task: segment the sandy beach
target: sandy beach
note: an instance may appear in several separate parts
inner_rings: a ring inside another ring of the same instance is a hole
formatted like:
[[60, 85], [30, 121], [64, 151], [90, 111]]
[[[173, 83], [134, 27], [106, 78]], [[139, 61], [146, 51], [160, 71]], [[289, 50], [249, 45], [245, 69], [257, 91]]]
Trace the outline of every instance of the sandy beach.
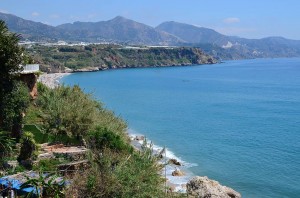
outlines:
[[48, 73], [50, 74], [45, 73], [41, 75], [40, 75], [38, 79], [38, 82], [40, 82], [44, 84], [45, 85], [50, 88], [54, 88], [58, 86], [59, 85], [59, 81], [62, 77], [72, 74], [70, 73]]

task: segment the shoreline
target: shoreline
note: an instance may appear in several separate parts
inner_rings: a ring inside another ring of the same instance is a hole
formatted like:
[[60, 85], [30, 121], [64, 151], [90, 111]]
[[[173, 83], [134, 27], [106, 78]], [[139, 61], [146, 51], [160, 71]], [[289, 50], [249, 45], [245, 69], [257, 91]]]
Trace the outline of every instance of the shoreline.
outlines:
[[[168, 191], [180, 193], [187, 193], [189, 187], [191, 182], [195, 179], [199, 179], [198, 176], [191, 172], [189, 168], [193, 166], [197, 166], [197, 164], [189, 163], [182, 160], [169, 150], [166, 147], [163, 155], [158, 162], [160, 164], [168, 164], [162, 169], [161, 176], [166, 178], [166, 186]], [[73, 74], [71, 73], [49, 73], [51, 74], [44, 73], [38, 78], [38, 82], [42, 82], [42, 83], [50, 88], [54, 88], [59, 86], [61, 84], [60, 80], [64, 77]], [[131, 145], [135, 148], [139, 150], [143, 144], [144, 140], [147, 136], [135, 132], [135, 131], [129, 128], [126, 132], [130, 140]], [[239, 198], [242, 196], [237, 192], [232, 189], [225, 186], [220, 185], [217, 181], [211, 180], [206, 177], [203, 177], [215, 184], [212, 186], [206, 184], [206, 187], [213, 189], [213, 191], [217, 189], [217, 185], [221, 186], [221, 192], [227, 187], [231, 192], [231, 190], [238, 195], [233, 197]], [[148, 140], [147, 145], [152, 145], [153, 155], [160, 153], [164, 148], [158, 145], [153, 144], [152, 140]], [[172, 159], [179, 163], [179, 165], [175, 163], [169, 163]], [[173, 173], [179, 171], [180, 175], [173, 175]], [[226, 194], [228, 190], [222, 192]], [[138, 137], [142, 137], [142, 139], [138, 139]]]
[[[165, 168], [162, 169], [161, 175], [166, 178], [167, 182], [166, 183], [168, 188], [175, 192], [186, 193], [186, 184], [192, 177], [197, 176], [188, 171], [187, 163], [182, 160], [173, 153], [166, 147], [165, 153], [161, 160], [157, 163], [164, 164], [170, 160], [173, 159], [180, 163], [180, 166], [172, 164], [168, 164]], [[45, 73], [40, 75], [37, 82], [40, 82], [52, 89], [57, 87], [61, 84], [60, 80], [64, 77], [73, 74], [71, 73]], [[137, 140], [137, 137], [141, 137], [145, 138], [145, 135], [135, 133], [132, 129], [128, 129], [127, 134], [131, 141], [131, 145], [137, 149], [140, 149], [143, 143], [143, 140]], [[158, 145], [153, 144], [153, 153], [156, 154], [160, 152], [164, 148]], [[182, 176], [172, 176], [172, 172], [176, 170], [182, 171], [186, 175]], [[151, 140], [148, 140], [148, 143], [152, 143]]]
[[[157, 155], [162, 151], [165, 149], [165, 151], [161, 153], [161, 159], [157, 162], [160, 164], [166, 164], [166, 166], [162, 169], [161, 176], [166, 179], [166, 184], [167, 188], [173, 192], [184, 193], [186, 193], [186, 186], [189, 181], [194, 177], [197, 176], [188, 170], [191, 166], [195, 166], [193, 164], [189, 165], [189, 163], [181, 159], [166, 147], [166, 148], [160, 146], [153, 143], [151, 140], [147, 139], [145, 135], [138, 134], [133, 131], [129, 128], [127, 132], [131, 141], [131, 145], [138, 150], [140, 150], [143, 143], [146, 138], [147, 142], [147, 147], [151, 148], [153, 151], [153, 155]], [[175, 171], [179, 171], [185, 175], [178, 176], [174, 176], [171, 174]], [[170, 163], [170, 160], [174, 160], [177, 163], [179, 163], [179, 165], [173, 164], [175, 163]]]
[[73, 74], [71, 73], [44, 73], [39, 76], [37, 81], [42, 83], [46, 86], [52, 89], [58, 87], [60, 85], [60, 81], [63, 77]]

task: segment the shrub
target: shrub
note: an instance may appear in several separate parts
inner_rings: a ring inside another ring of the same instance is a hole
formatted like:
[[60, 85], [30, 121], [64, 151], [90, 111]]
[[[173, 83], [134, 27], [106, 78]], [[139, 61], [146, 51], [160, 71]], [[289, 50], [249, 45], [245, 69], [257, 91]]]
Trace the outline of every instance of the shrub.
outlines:
[[34, 160], [37, 155], [37, 146], [34, 139], [34, 135], [32, 133], [28, 132], [24, 132], [21, 139], [21, 144], [20, 153], [18, 157], [18, 161], [22, 164], [27, 168], [31, 168], [32, 164], [32, 160]]
[[83, 173], [78, 173], [74, 179], [69, 189], [67, 194], [73, 195], [77, 197], [155, 197], [165, 197], [163, 185], [163, 180], [159, 173], [162, 167], [157, 162], [157, 157], [153, 156], [151, 149], [145, 147], [141, 152], [134, 151], [131, 153], [126, 152], [120, 153], [112, 149], [104, 148], [99, 152], [93, 151], [92, 156], [92, 167]]
[[126, 141], [125, 139], [116, 133], [112, 131], [107, 128], [101, 127], [97, 127], [95, 130], [91, 131], [88, 135], [88, 144], [92, 149], [100, 151], [106, 148], [116, 151], [132, 151], [133, 149]]
[[55, 171], [57, 170], [57, 166], [63, 163], [58, 159], [42, 159], [40, 160], [39, 160], [38, 164], [33, 167], [33, 170], [38, 170], [36, 171], [40, 170], [48, 172], [49, 171]]
[[86, 94], [77, 86], [71, 87], [63, 86], [53, 89], [49, 89], [39, 83], [38, 87], [40, 88], [39, 92], [40, 94], [37, 103], [38, 106], [41, 110], [39, 115], [42, 119], [44, 123], [44, 130], [48, 133], [53, 134], [56, 138], [59, 135], [67, 135], [70, 137], [77, 137], [78, 139], [87, 135], [88, 131], [92, 130], [98, 125], [109, 128], [121, 136], [125, 136], [124, 132], [126, 128], [126, 123], [109, 111], [105, 110], [102, 106], [102, 104], [93, 99], [91, 94]]

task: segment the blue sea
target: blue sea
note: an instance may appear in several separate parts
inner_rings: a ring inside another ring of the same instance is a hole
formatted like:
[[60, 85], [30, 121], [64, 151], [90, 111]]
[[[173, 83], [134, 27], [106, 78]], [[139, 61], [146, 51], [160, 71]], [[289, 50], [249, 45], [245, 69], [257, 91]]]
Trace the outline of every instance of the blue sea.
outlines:
[[289, 197], [300, 197], [300, 59], [295, 57], [290, 59], [262, 59], [235, 61], [228, 61], [219, 64], [181, 67], [134, 69], [125, 69], [88, 73], [76, 73], [62, 79], [63, 83], [71, 85], [79, 85], [87, 92], [91, 92], [109, 108], [127, 121], [131, 132], [145, 135], [157, 145], [165, 146], [189, 166], [188, 170], [194, 175], [206, 176], [234, 189], [241, 193], [243, 197], [249, 198], [256, 197], [280, 198]]

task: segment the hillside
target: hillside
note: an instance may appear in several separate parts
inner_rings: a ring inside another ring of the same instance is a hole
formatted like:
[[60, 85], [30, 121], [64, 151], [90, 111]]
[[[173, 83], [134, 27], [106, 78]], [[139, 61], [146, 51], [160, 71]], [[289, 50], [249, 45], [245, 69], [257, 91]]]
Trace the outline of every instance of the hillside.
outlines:
[[40, 64], [43, 71], [55, 72], [64, 71], [65, 67], [69, 68], [75, 71], [90, 71], [121, 68], [129, 68], [146, 67], [188, 65], [209, 64], [216, 63], [216, 60], [199, 49], [195, 48], [179, 47], [172, 48], [152, 47], [136, 47], [128, 48], [117, 45], [93, 45], [82, 47], [84, 46], [57, 46], [49, 47], [37, 45], [27, 48], [27, 52], [32, 55], [36, 62]]
[[97, 42], [112, 42], [143, 45], [175, 45], [183, 41], [175, 36], [165, 32], [157, 30], [154, 28], [119, 16], [107, 21], [93, 22], [77, 22], [60, 25], [56, 27], [37, 22], [26, 20], [11, 14], [0, 13], [0, 19], [5, 21], [11, 31], [21, 34], [23, 40], [28, 39], [32, 41], [55, 41], [59, 40], [72, 41]]
[[214, 30], [202, 27], [199, 27], [187, 24], [172, 21], [170, 22], [165, 22], [156, 27], [156, 29], [162, 31], [167, 32], [180, 38], [184, 40], [189, 43], [207, 43], [216, 44], [220, 46], [228, 44], [226, 43], [231, 40], [226, 36], [219, 33]]
[[64, 32], [67, 32], [70, 39], [76, 41], [76, 40], [92, 42], [107, 41], [122, 43], [134, 44], [145, 45], [174, 45], [182, 41], [182, 40], [174, 36], [164, 32], [154, 29], [154, 28], [141, 23], [118, 16], [111, 20], [106, 21], [94, 22], [76, 22], [57, 26], [57, 29]]
[[172, 46], [195, 47], [201, 48], [207, 53], [219, 59], [224, 60], [273, 57], [296, 57], [300, 56], [300, 41], [292, 40], [279, 37], [271, 37], [260, 39], [248, 39], [223, 35], [212, 29], [176, 22], [165, 22], [154, 28], [150, 26], [119, 16], [107, 21], [91, 22], [78, 22], [63, 24], [56, 27], [28, 20], [9, 14], [0, 13], [0, 19], [6, 22], [11, 31], [22, 34], [23, 40], [28, 39], [32, 41], [36, 41], [55, 42], [59, 40], [63, 40], [69, 42], [83, 42], [97, 43], [101, 42], [116, 43], [126, 45], [149, 45]]
[[189, 43], [180, 44], [186, 46], [201, 47], [204, 51], [210, 54], [218, 57], [222, 59], [237, 59], [254, 58], [277, 57], [295, 57], [300, 56], [300, 41], [292, 40], [281, 37], [271, 37], [260, 39], [248, 39], [236, 37], [228, 36], [219, 33], [211, 29], [196, 26], [182, 23], [174, 22], [165, 22], [156, 27], [156, 29], [167, 32], [187, 41]]
[[24, 39], [29, 39], [35, 41], [55, 41], [59, 38], [62, 37], [62, 33], [55, 28], [55, 27], [44, 24], [39, 22], [35, 22], [21, 18], [11, 14], [5, 14], [0, 12], [0, 20], [1, 20], [5, 21], [7, 25], [12, 32], [15, 32], [21, 34], [23, 40]]

